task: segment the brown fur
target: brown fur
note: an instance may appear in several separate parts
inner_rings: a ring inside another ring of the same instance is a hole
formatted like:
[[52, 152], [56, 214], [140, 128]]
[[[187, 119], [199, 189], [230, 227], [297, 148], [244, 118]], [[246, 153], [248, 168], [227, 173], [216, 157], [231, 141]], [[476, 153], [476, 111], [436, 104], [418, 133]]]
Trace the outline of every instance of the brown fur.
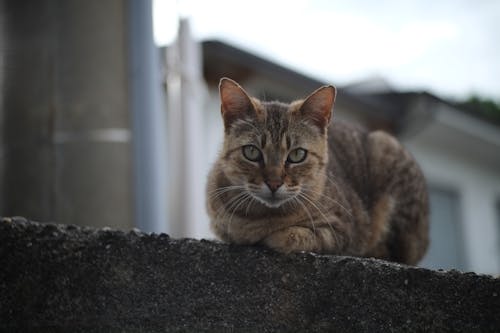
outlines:
[[[239, 244], [263, 244], [284, 253], [304, 251], [374, 257], [410, 264], [416, 264], [425, 253], [428, 243], [428, 202], [425, 181], [418, 166], [412, 157], [395, 138], [381, 131], [369, 132], [351, 125], [330, 121], [335, 95], [335, 88], [331, 86], [321, 87], [305, 99], [288, 104], [277, 102], [263, 102], [251, 97], [233, 80], [221, 79], [221, 110], [225, 127], [225, 137], [222, 151], [209, 176], [207, 190], [207, 206], [213, 232], [222, 240]], [[262, 160], [252, 161], [244, 156], [242, 147], [251, 144], [261, 151]], [[287, 157], [296, 148], [306, 149], [307, 153], [305, 160], [299, 163], [290, 162]], [[271, 189], [277, 186], [275, 194]]]

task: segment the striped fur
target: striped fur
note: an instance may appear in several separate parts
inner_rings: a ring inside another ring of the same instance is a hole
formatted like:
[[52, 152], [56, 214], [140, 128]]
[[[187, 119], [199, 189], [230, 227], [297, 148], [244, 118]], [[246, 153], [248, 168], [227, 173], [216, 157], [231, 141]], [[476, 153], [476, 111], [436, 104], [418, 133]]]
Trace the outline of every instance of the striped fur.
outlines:
[[[263, 244], [284, 253], [303, 251], [373, 257], [409, 264], [416, 264], [424, 256], [428, 243], [428, 201], [425, 180], [416, 162], [395, 138], [381, 131], [369, 132], [354, 126], [330, 120], [335, 96], [335, 89], [331, 86], [322, 87], [305, 99], [288, 104], [277, 102], [264, 102], [251, 97], [234, 81], [221, 79], [221, 111], [225, 126], [225, 136], [223, 148], [209, 175], [207, 190], [207, 206], [213, 232], [223, 241], [241, 244]], [[252, 144], [262, 152], [262, 160], [252, 162], [245, 157], [241, 147]], [[292, 163], [286, 160], [289, 155], [296, 148], [306, 149], [307, 154], [304, 162]], [[273, 193], [271, 183], [281, 185]]]

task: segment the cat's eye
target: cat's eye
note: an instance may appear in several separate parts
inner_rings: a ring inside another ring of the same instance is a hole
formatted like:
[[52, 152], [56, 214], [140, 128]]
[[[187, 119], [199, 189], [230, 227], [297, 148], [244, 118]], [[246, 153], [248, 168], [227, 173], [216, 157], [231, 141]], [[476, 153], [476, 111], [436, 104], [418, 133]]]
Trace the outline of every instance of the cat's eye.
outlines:
[[287, 158], [287, 162], [292, 163], [299, 163], [304, 161], [307, 156], [307, 150], [306, 150], [302, 148], [299, 148], [292, 150], [289, 154]]
[[243, 145], [242, 151], [245, 158], [253, 162], [257, 162], [261, 160], [262, 158], [262, 154], [261, 152], [256, 146], [252, 145], [245, 145], [244, 147]]

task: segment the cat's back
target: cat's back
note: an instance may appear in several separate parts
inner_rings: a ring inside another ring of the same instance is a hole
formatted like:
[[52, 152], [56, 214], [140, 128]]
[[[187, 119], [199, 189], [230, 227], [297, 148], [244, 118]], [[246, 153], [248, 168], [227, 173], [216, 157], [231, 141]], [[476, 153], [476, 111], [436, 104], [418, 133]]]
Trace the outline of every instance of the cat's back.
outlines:
[[365, 150], [365, 145], [367, 137], [369, 133], [365, 128], [359, 125], [341, 121], [335, 121], [330, 124], [328, 131], [328, 140], [329, 148], [333, 150], [331, 151], [341, 156], [342, 153], [345, 156], [359, 156], [357, 153]]
[[[350, 202], [360, 200], [361, 206], [352, 206], [354, 210], [366, 209], [371, 219], [370, 224], [374, 226], [381, 225], [380, 230], [392, 230], [388, 236], [380, 232], [370, 233], [378, 234], [383, 241], [366, 255], [384, 258], [394, 261], [413, 264], [419, 261], [424, 254], [428, 244], [428, 201], [426, 184], [422, 171], [413, 157], [394, 136], [382, 131], [374, 131], [370, 132], [358, 126], [338, 122], [329, 128], [329, 176], [335, 178], [337, 183], [342, 182], [346, 194], [350, 196], [354, 193], [357, 199]], [[364, 230], [360, 230], [357, 234], [363, 234]]]
[[337, 180], [341, 179], [350, 184], [357, 193], [367, 193], [369, 186], [368, 181], [369, 169], [367, 146], [367, 141], [369, 133], [366, 129], [358, 125], [340, 121], [336, 121], [330, 124], [328, 135], [329, 157], [329, 171]]
[[387, 186], [410, 174], [416, 183], [420, 184], [425, 182], [420, 169], [413, 157], [394, 136], [381, 130], [369, 131], [362, 126], [338, 121], [330, 125], [328, 133], [329, 158], [328, 171], [337, 181], [342, 181], [356, 192], [367, 206], [372, 206], [375, 197], [379, 196], [379, 192], [387, 190]]

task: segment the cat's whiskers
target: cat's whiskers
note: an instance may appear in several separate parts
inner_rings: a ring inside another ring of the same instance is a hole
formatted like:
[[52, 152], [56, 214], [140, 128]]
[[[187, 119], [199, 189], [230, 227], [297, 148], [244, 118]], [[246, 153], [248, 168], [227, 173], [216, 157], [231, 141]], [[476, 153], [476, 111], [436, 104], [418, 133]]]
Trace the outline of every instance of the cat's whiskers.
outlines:
[[310, 205], [318, 211], [326, 225], [328, 225], [331, 231], [332, 235], [335, 239], [335, 240], [338, 244], [338, 238], [337, 233], [333, 226], [331, 222], [324, 213], [322, 209], [305, 193], [303, 192], [299, 192], [299, 197], [306, 200]]
[[250, 200], [250, 201], [253, 200], [252, 196], [246, 192], [243, 192], [243, 196], [241, 196], [237, 203], [233, 204], [233, 208], [231, 208], [228, 212], [228, 213], [231, 212], [229, 217], [227, 227], [228, 225], [228, 231], [230, 231], [232, 221], [234, 214], [242, 204]]
[[352, 214], [350, 210], [344, 206], [337, 200], [328, 196], [323, 193], [316, 191], [313, 190], [307, 187], [303, 187], [302, 190], [303, 192], [307, 192], [312, 194], [316, 197], [327, 200], [334, 204], [343, 210], [347, 215], [351, 222], [352, 222], [353, 215]]
[[252, 199], [252, 198], [249, 194], [245, 193], [245, 195], [240, 198], [237, 203], [234, 204], [232, 209], [230, 210], [231, 214], [229, 218], [229, 224], [232, 219], [234, 215], [234, 214], [242, 204]]
[[[334, 175], [330, 176], [327, 174], [325, 174], [325, 178], [333, 185], [337, 193], [342, 193], [338, 184], [333, 177], [333, 176]], [[350, 212], [341, 205], [338, 203], [341, 207], [343, 207], [350, 216], [352, 216]]]
[[[227, 203], [222, 205], [218, 210], [215, 219], [226, 220], [230, 213], [232, 208], [236, 205], [237, 205], [239, 201], [245, 197], [246, 197], [245, 193], [240, 193], [240, 194], [230, 199]], [[229, 219], [226, 225], [227, 231], [229, 233], [230, 233], [231, 225], [231, 220]]]
[[311, 223], [311, 224], [315, 238], [317, 237], [316, 230], [313, 217], [312, 216], [309, 210], [305, 204], [301, 201], [299, 196], [296, 196], [292, 198], [293, 203], [294, 202], [296, 202], [301, 206], [302, 206], [308, 216]]
[[237, 195], [231, 198], [228, 202], [222, 203], [215, 213], [216, 218], [224, 219], [235, 202], [242, 197], [248, 194], [244, 191], [246, 186], [242, 185], [230, 185], [228, 186], [222, 187], [210, 192], [209, 196], [210, 200], [214, 200], [224, 194], [231, 191], [236, 190], [243, 190]]
[[221, 187], [214, 190], [208, 193], [209, 198], [210, 200], [214, 200], [225, 193], [235, 190], [243, 190], [245, 189], [244, 185], [228, 185], [230, 186]]
[[225, 218], [228, 213], [237, 202], [238, 200], [247, 195], [248, 194], [244, 192], [240, 192], [239, 194], [231, 198], [226, 202], [222, 202], [220, 207], [219, 207], [215, 213], [215, 217], [218, 219], [225, 219]]
[[249, 212], [249, 210], [252, 204], [256, 201], [255, 198], [254, 199], [252, 195], [250, 195], [251, 199], [245, 210], [245, 216], [248, 216]]

